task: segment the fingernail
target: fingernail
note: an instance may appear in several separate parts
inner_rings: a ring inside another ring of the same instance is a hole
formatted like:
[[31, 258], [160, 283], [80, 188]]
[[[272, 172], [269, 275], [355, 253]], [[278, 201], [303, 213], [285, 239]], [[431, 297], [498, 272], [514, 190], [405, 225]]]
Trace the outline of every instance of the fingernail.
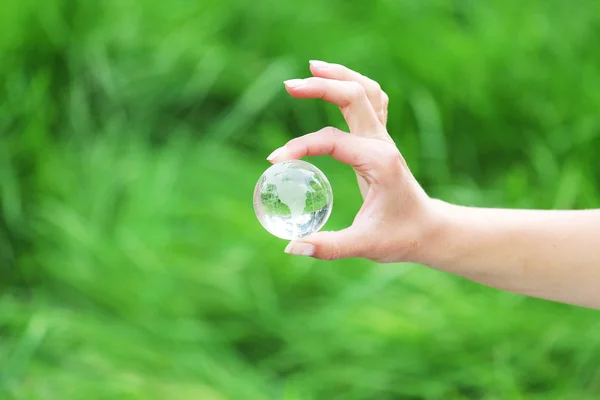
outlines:
[[304, 85], [304, 80], [302, 79], [294, 79], [290, 80], [284, 81], [284, 83], [287, 87], [292, 88], [298, 88]]
[[325, 68], [329, 66], [330, 65], [326, 62], [318, 60], [310, 60], [309, 63], [312, 67], [319, 68]]
[[311, 244], [307, 243], [297, 242], [290, 242], [285, 249], [285, 253], [292, 255], [305, 256], [312, 256], [315, 251], [315, 246]]
[[279, 157], [283, 154], [284, 154], [285, 148], [285, 146], [283, 146], [273, 151], [267, 158], [268, 161], [271, 161]]

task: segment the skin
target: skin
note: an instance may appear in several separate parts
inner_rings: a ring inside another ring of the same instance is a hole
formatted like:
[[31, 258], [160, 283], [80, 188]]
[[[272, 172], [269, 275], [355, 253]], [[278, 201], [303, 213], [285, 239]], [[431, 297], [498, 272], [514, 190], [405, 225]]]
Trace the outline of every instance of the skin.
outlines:
[[475, 208], [450, 204], [428, 196], [413, 176], [401, 154], [386, 130], [388, 98], [376, 82], [341, 65], [311, 60], [310, 69], [313, 77], [286, 81], [285, 88], [294, 98], [319, 98], [339, 106], [350, 129], [350, 134], [331, 127], [294, 139], [272, 153], [267, 159], [273, 163], [310, 156], [327, 155], [352, 167], [356, 173], [364, 203], [350, 227], [336, 232], [319, 232], [289, 243], [285, 251], [290, 254], [329, 260], [359, 257], [382, 263], [412, 262], [464, 277], [485, 285], [520, 294], [592, 308], [600, 308], [600, 210], [564, 211], [522, 210]]

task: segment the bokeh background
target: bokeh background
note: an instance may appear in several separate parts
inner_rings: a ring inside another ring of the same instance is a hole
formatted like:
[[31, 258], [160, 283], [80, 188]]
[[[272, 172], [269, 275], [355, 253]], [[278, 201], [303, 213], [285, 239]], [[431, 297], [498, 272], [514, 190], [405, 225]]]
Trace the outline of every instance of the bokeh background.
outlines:
[[[415, 265], [381, 265], [359, 260], [327, 262], [285, 256], [285, 243], [262, 230], [253, 213], [252, 192], [259, 175], [269, 166], [264, 157], [291, 138], [331, 125], [346, 129], [337, 107], [314, 100], [291, 100], [284, 91], [282, 80], [308, 76], [309, 58], [345, 64], [377, 80], [391, 97], [389, 129], [416, 176], [432, 196], [465, 205], [532, 208], [586, 208], [600, 205], [600, 3], [594, 0], [489, 0], [269, 1], [7, 0], [0, 9], [0, 399], [596, 399], [600, 394], [600, 316], [595, 311], [504, 293]], [[327, 230], [349, 225], [361, 202], [352, 170], [327, 158], [309, 158], [329, 176], [337, 200]]]

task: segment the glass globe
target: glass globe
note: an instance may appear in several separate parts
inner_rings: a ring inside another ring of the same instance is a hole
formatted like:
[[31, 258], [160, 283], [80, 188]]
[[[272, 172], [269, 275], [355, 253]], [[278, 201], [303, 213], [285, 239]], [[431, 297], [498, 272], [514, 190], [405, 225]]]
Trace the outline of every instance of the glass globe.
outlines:
[[333, 193], [329, 182], [324, 174], [315, 166], [307, 162], [299, 160], [292, 160], [275, 164], [266, 170], [259, 179], [254, 192], [254, 208], [257, 218], [265, 229], [277, 237], [288, 240], [299, 238], [320, 230], [326, 222], [331, 214], [333, 202]]

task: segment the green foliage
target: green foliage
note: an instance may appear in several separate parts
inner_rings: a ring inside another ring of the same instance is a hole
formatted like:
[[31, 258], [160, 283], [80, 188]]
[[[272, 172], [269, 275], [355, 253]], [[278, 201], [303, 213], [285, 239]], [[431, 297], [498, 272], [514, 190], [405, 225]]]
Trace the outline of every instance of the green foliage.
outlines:
[[265, 210], [269, 215], [280, 216], [290, 216], [291, 212], [288, 206], [282, 202], [277, 193], [276, 185], [272, 184], [267, 184], [265, 191], [261, 195], [261, 199], [262, 205], [265, 209]]
[[[376, 265], [358, 260], [322, 262], [285, 256], [282, 242], [263, 230], [253, 214], [251, 199], [255, 182], [268, 165], [263, 157], [288, 139], [332, 124], [345, 129], [337, 108], [320, 102], [288, 99], [281, 80], [307, 75], [309, 58], [343, 63], [379, 81], [391, 99], [389, 128], [412, 169], [431, 195], [463, 204], [514, 207], [581, 208], [598, 206], [600, 178], [597, 162], [600, 139], [600, 2], [494, 0], [485, 2], [438, 0], [292, 2], [256, 1], [143, 1], [7, 0], [0, 17], [0, 399], [464, 399], [595, 399], [600, 391], [600, 344], [596, 312], [507, 294], [413, 265]], [[310, 159], [329, 176], [337, 200], [327, 229], [339, 229], [350, 224], [361, 202], [353, 172], [328, 158]]]
[[325, 186], [320, 183], [316, 181], [311, 181], [309, 182], [311, 189], [307, 196], [305, 212], [311, 212], [318, 211], [322, 209], [327, 206], [329, 194]]
[[[272, 184], [266, 184], [266, 187], [261, 194], [261, 199], [262, 205], [268, 214], [274, 216], [290, 216], [291, 214], [290, 207], [281, 201], [277, 191], [276, 185]], [[305, 202], [304, 212], [309, 213], [323, 209], [327, 205], [328, 193], [325, 189], [315, 181], [310, 181], [311, 190], [307, 192]]]

